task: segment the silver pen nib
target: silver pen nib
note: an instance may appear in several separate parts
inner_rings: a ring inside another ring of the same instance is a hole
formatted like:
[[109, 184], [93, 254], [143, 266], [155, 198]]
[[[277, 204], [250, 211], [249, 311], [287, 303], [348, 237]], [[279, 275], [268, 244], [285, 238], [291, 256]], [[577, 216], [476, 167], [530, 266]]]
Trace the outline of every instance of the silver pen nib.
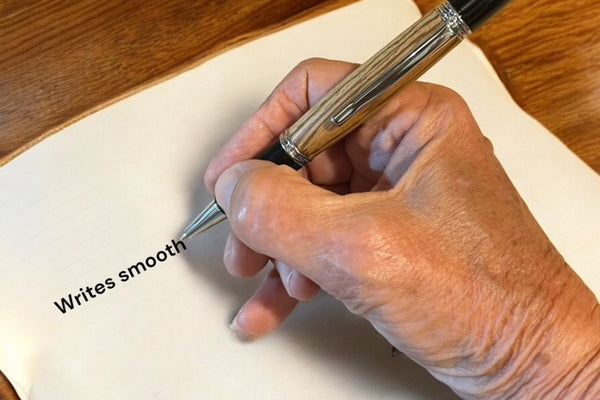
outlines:
[[180, 240], [184, 240], [188, 238], [191, 238], [201, 233], [222, 221], [226, 219], [226, 215], [214, 199], [186, 228], [181, 236]]

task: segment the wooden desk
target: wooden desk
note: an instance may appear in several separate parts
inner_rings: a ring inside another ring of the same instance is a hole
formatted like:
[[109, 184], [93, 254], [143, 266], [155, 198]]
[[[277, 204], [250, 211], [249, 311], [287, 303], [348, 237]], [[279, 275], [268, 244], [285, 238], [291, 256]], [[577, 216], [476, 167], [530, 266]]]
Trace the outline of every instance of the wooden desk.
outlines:
[[[5, 0], [0, 3], [0, 164], [4, 163], [62, 127], [123, 97], [193, 66], [225, 50], [257, 37], [354, 1], [350, 0], [223, 0], [216, 2], [181, 0], [133, 0], [125, 2], [114, 0], [82, 0], [67, 2], [56, 0]], [[506, 10], [473, 36], [473, 40], [482, 47], [517, 102], [552, 131], [596, 171], [600, 172], [600, 50], [600, 3], [596, 0], [562, 1], [544, 0], [515, 0]], [[0, 373], [0, 399], [12, 399], [9, 387]], [[424, 12], [438, 4], [438, 0], [415, 0]]]

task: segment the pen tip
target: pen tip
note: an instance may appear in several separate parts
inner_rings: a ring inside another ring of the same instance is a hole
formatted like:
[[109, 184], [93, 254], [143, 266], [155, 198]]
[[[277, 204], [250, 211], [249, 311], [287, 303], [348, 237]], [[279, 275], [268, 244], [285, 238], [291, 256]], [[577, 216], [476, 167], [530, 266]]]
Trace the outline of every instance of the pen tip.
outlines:
[[192, 238], [200, 233], [205, 231], [218, 223], [226, 219], [225, 214], [215, 201], [214, 201], [206, 207], [189, 225], [182, 234], [180, 240], [184, 240], [188, 238]]

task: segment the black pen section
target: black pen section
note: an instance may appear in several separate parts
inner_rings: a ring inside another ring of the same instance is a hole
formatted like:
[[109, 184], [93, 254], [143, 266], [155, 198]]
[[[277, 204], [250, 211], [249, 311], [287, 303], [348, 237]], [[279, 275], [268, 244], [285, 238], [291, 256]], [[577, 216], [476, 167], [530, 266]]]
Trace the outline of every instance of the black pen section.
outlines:
[[259, 159], [269, 161], [279, 165], [286, 165], [296, 170], [300, 170], [303, 166], [294, 160], [283, 148], [278, 140], [270, 147], [258, 157]]
[[475, 31], [489, 19], [498, 12], [511, 1], [509, 0], [449, 0], [449, 2], [461, 16], [463, 21], [470, 27], [471, 31]]

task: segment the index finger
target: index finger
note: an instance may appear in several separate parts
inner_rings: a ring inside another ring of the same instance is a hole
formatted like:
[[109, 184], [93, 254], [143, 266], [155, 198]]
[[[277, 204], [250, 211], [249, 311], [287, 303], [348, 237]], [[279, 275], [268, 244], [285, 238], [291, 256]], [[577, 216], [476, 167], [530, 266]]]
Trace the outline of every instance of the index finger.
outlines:
[[211, 161], [206, 171], [204, 179], [206, 187], [213, 193], [216, 181], [223, 171], [237, 162], [253, 158], [273, 142], [334, 86], [356, 68], [355, 64], [338, 61], [333, 61], [322, 59], [310, 59], [302, 62], [289, 73], [260, 107], [231, 138]]

